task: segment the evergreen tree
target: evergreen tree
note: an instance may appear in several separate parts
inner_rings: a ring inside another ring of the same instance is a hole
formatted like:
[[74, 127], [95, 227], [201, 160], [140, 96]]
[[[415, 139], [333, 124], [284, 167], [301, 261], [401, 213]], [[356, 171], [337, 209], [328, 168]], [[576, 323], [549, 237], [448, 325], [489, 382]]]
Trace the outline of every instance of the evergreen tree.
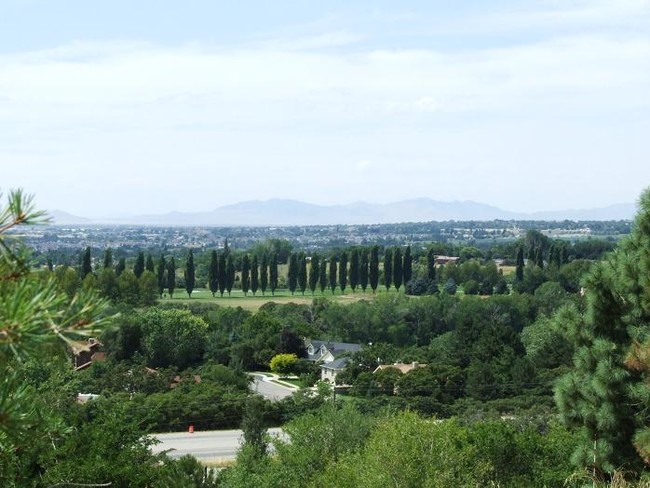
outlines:
[[173, 294], [176, 286], [176, 269], [175, 260], [173, 256], [172, 256], [169, 261], [167, 269], [167, 286], [170, 299], [173, 298]]
[[262, 254], [260, 270], [260, 287], [262, 292], [264, 296], [267, 289], [268, 283], [268, 268], [267, 257], [266, 253]]
[[329, 286], [331, 290], [332, 294], [334, 294], [337, 282], [337, 259], [336, 255], [332, 255], [330, 259], [329, 268]]
[[520, 245], [518, 248], [517, 252], [515, 266], [516, 264], [515, 276], [517, 282], [522, 282], [524, 277], [524, 251], [522, 246]]
[[379, 249], [376, 245], [371, 248], [370, 254], [369, 269], [369, 283], [374, 294], [375, 293], [379, 283], [379, 256], [378, 258]]
[[248, 292], [250, 288], [250, 259], [248, 254], [244, 254], [242, 261], [241, 282], [241, 287], [243, 292], [246, 297]]
[[304, 253], [305, 252], [301, 252], [298, 258], [298, 286], [300, 290], [303, 296], [307, 286], [307, 276], [306, 257]]
[[219, 269], [218, 264], [219, 258], [216, 250], [212, 250], [210, 263], [208, 269], [208, 285], [213, 297], [215, 297], [216, 292], [219, 290]]
[[82, 255], [81, 266], [81, 271], [80, 275], [82, 280], [88, 275], [92, 273], [91, 256], [91, 251], [90, 247], [86, 247]]
[[368, 254], [367, 249], [363, 249], [360, 254], [359, 280], [359, 283], [364, 293], [365, 293], [368, 285], [369, 271], [369, 267]]
[[226, 263], [225, 268], [226, 274], [225, 278], [226, 290], [230, 297], [234, 283], [235, 279], [235, 267], [233, 259], [232, 254], [229, 253], [226, 258]]
[[318, 281], [319, 283], [319, 288], [321, 292], [322, 293], [323, 293], [327, 286], [327, 263], [324, 257], [320, 264]]
[[273, 296], [278, 285], [278, 264], [276, 251], [271, 254], [270, 266], [269, 264], [269, 270], [270, 288]]
[[358, 249], [354, 248], [351, 252], [350, 260], [349, 275], [350, 286], [351, 286], [353, 293], [354, 293], [359, 283], [359, 253]]
[[149, 252], [146, 259], [145, 270], [154, 273], [155, 269], [154, 261], [153, 260], [152, 256]]
[[398, 246], [394, 251], [393, 256], [393, 282], [395, 287], [398, 292], [402, 284], [403, 276], [403, 267], [402, 254], [401, 250]]
[[348, 262], [347, 252], [343, 251], [340, 258], [339, 265], [339, 284], [342, 294], [344, 293], [347, 285], [347, 260]]
[[259, 268], [257, 255], [253, 253], [251, 264], [251, 290], [254, 296], [259, 288]]
[[644, 459], [648, 460], [648, 410], [650, 403], [647, 362], [649, 357], [647, 346], [650, 334], [650, 190], [645, 190], [640, 202], [640, 208], [631, 235], [621, 242], [616, 251], [594, 265], [585, 279], [586, 299], [586, 311], [582, 316], [576, 308], [562, 309], [555, 318], [557, 325], [565, 327], [565, 334], [574, 346], [573, 370], [562, 378], [556, 387], [555, 396], [560, 414], [568, 425], [580, 430], [583, 439], [571, 459], [575, 464], [589, 470], [594, 477], [608, 481], [614, 470], [638, 471], [642, 460], [634, 450], [635, 444]]
[[158, 290], [160, 298], [162, 298], [165, 289], [167, 285], [166, 268], [166, 263], [165, 258], [163, 254], [161, 254], [159, 260], [157, 271], [157, 276]]
[[185, 280], [185, 288], [189, 298], [191, 298], [191, 294], [195, 286], [195, 267], [194, 262], [193, 251], [194, 250], [190, 249], [186, 262], [186, 266], [184, 274]]
[[297, 253], [291, 253], [288, 264], [288, 274], [287, 279], [288, 283], [288, 287], [292, 295], [293, 295], [296, 289], [298, 276], [297, 278], [298, 270], [298, 257]]
[[320, 263], [318, 254], [313, 254], [310, 261], [309, 282], [309, 287], [313, 295], [314, 295], [318, 282], [320, 271]]
[[436, 272], [435, 253], [433, 248], [429, 248], [427, 255], [427, 278], [433, 282], [436, 280]]
[[112, 248], [107, 248], [104, 253], [103, 267], [104, 269], [108, 268], [112, 268], [113, 264]]
[[411, 249], [410, 245], [406, 247], [403, 258], [403, 281], [404, 285], [408, 284], [412, 277], [412, 262]]
[[226, 256], [225, 252], [219, 253], [218, 264], [218, 285], [220, 295], [222, 298], [227, 285], [227, 277], [226, 260]]
[[133, 271], [137, 279], [138, 278], [139, 278], [145, 270], [145, 261], [144, 252], [140, 251], [137, 256], [136, 261], [134, 265]]
[[119, 259], [115, 269], [116, 276], [118, 277], [125, 271], [126, 267], [125, 258], [123, 258], [123, 257]]
[[390, 248], [386, 248], [384, 256], [384, 284], [387, 291], [389, 291], [392, 283], [392, 265], [393, 263], [392, 252]]

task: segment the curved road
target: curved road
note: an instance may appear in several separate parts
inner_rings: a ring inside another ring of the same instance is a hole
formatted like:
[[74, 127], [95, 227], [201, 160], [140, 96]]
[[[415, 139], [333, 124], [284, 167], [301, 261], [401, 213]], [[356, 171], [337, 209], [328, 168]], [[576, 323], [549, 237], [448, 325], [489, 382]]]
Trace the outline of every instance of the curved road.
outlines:
[[252, 373], [250, 374], [254, 379], [251, 389], [257, 393], [272, 401], [276, 401], [292, 395], [298, 388], [292, 388], [272, 382], [272, 378], [266, 376], [262, 374]]

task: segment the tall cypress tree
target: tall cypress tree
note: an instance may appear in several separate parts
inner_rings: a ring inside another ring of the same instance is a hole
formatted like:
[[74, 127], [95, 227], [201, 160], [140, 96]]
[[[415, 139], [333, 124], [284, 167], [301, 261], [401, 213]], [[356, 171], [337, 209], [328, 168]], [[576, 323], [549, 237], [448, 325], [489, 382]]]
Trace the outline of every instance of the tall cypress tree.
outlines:
[[253, 254], [251, 262], [251, 290], [255, 296], [257, 291], [259, 287], [259, 268], [257, 255]]
[[390, 248], [386, 248], [384, 256], [384, 284], [387, 291], [389, 291], [392, 283], [392, 267], [393, 263], [392, 252]]
[[169, 260], [167, 271], [167, 286], [170, 299], [173, 298], [173, 294], [176, 286], [176, 269], [175, 260], [173, 256]]
[[266, 292], [268, 284], [268, 266], [267, 257], [266, 253], [262, 254], [260, 270], [260, 287], [264, 296]]
[[309, 287], [313, 295], [314, 295], [318, 282], [320, 271], [320, 263], [318, 254], [313, 254], [310, 261], [309, 280]]
[[344, 293], [347, 285], [347, 275], [348, 277], [347, 268], [347, 264], [348, 260], [347, 253], [343, 251], [340, 258], [339, 265], [339, 284], [342, 294]]
[[300, 290], [303, 296], [307, 286], [307, 276], [306, 257], [304, 253], [305, 252], [301, 252], [298, 257], [298, 286]]
[[140, 251], [138, 254], [133, 270], [134, 274], [135, 274], [136, 278], [139, 278], [145, 270], [145, 261], [144, 252]]
[[403, 268], [402, 253], [400, 247], [395, 247], [393, 254], [393, 282], [395, 287], [398, 292], [402, 284], [403, 276]]
[[86, 247], [82, 255], [81, 264], [81, 269], [80, 272], [82, 281], [87, 275], [92, 273], [91, 255], [91, 251], [90, 247]]
[[518, 282], [523, 281], [524, 275], [524, 253], [523, 246], [520, 245], [518, 248], [516, 258], [516, 263], [515, 277]]
[[297, 284], [298, 264], [298, 257], [297, 253], [291, 253], [288, 264], [288, 272], [287, 277], [288, 287], [292, 295], [293, 295], [296, 289]]
[[324, 257], [320, 263], [318, 282], [319, 282], [319, 288], [321, 292], [322, 293], [323, 293], [327, 286], [327, 263]]
[[359, 253], [358, 249], [354, 248], [351, 252], [350, 260], [349, 275], [350, 285], [354, 294], [355, 291], [359, 283]]
[[363, 249], [360, 254], [359, 280], [359, 283], [364, 293], [365, 293], [368, 285], [369, 271], [369, 267], [368, 254], [367, 249]]
[[161, 253], [159, 260], [157, 271], [157, 275], [158, 291], [161, 299], [163, 295], [164, 290], [167, 286], [166, 267], [167, 267], [164, 255]]
[[104, 253], [103, 267], [104, 269], [113, 267], [113, 259], [112, 250], [111, 248], [107, 248]]
[[435, 281], [436, 277], [436, 271], [435, 254], [433, 248], [429, 248], [427, 255], [427, 278], [432, 281]]
[[190, 249], [189, 252], [184, 273], [185, 281], [185, 288], [189, 298], [191, 298], [191, 294], [194, 288], [195, 284], [195, 269], [193, 253], [192, 249]]
[[151, 254], [149, 253], [148, 252], [145, 266], [145, 270], [149, 271], [153, 273], [155, 271], [155, 267], [153, 259]]
[[406, 247], [403, 258], [403, 282], [405, 286], [411, 281], [412, 277], [412, 262], [411, 249], [410, 245]]
[[234, 283], [235, 279], [235, 267], [232, 255], [231, 253], [228, 253], [226, 260], [226, 266], [225, 264], [226, 272], [225, 280], [226, 284], [226, 291], [230, 297]]
[[247, 296], [248, 291], [250, 287], [250, 259], [248, 254], [244, 254], [242, 261], [241, 280], [241, 286], [245, 296]]
[[376, 245], [371, 248], [370, 254], [369, 269], [369, 283], [374, 294], [378, 286], [379, 280], [379, 256], [378, 258], [379, 249]]
[[219, 262], [217, 251], [213, 249], [211, 252], [211, 256], [210, 263], [208, 269], [208, 285], [213, 297], [219, 289], [219, 275], [218, 260]]
[[223, 253], [219, 253], [218, 264], [218, 284], [220, 296], [223, 297], [224, 291], [226, 290], [227, 278], [226, 260], [226, 256], [225, 252], [221, 252]]
[[126, 268], [126, 265], [125, 258], [123, 257], [119, 259], [115, 269], [116, 276], [118, 277], [124, 272]]
[[337, 282], [337, 259], [336, 255], [332, 255], [330, 259], [329, 268], [329, 286], [331, 290], [332, 294], [334, 294]]
[[278, 269], [277, 252], [272, 252], [271, 257], [269, 268], [270, 288], [273, 296], [278, 285]]

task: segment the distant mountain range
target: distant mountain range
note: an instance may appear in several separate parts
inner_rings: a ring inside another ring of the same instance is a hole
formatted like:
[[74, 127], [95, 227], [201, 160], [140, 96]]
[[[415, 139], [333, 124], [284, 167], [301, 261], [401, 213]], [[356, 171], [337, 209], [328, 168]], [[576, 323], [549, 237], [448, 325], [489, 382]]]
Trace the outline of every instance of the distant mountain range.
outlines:
[[57, 210], [50, 212], [55, 224], [65, 225], [76, 224], [130, 224], [172, 226], [269, 226], [373, 224], [388, 223], [463, 220], [483, 221], [488, 220], [628, 220], [634, 217], [637, 207], [633, 204], [617, 204], [602, 208], [528, 213], [506, 211], [490, 205], [469, 201], [442, 202], [424, 198], [419, 198], [387, 204], [374, 204], [359, 202], [343, 205], [322, 206], [287, 199], [253, 200], [220, 207], [208, 212], [174, 212], [163, 214], [141, 215], [116, 219], [94, 219], [79, 217]]

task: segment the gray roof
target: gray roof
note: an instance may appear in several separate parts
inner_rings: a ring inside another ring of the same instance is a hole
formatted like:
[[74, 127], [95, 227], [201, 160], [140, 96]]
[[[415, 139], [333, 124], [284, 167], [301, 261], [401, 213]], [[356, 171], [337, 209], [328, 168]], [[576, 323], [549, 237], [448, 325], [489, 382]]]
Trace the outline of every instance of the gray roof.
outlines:
[[347, 357], [343, 357], [343, 358], [336, 359], [333, 361], [329, 363], [325, 363], [321, 365], [321, 368], [333, 370], [343, 370], [351, 361], [351, 359]]
[[[361, 344], [357, 344], [338, 342], [317, 340], [313, 340], [306, 343], [306, 348], [311, 344], [316, 352], [322, 347], [320, 346], [325, 346], [330, 353], [335, 357], [341, 354], [359, 352], [362, 348]], [[320, 352], [313, 355], [308, 355], [308, 359], [313, 360], [318, 360], [321, 356]]]

